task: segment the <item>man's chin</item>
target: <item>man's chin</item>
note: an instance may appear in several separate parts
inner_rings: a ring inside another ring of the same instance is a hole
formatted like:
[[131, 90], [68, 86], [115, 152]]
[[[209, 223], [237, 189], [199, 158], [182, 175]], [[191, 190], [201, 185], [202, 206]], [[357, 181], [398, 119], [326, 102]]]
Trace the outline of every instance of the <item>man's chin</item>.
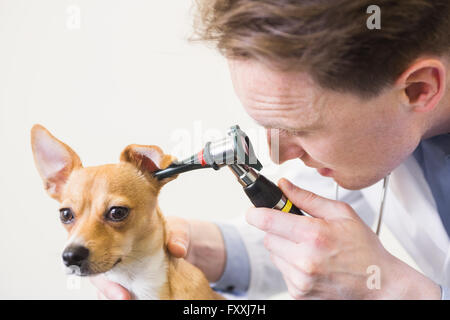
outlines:
[[377, 178], [360, 178], [356, 179], [354, 178], [344, 179], [346, 178], [333, 177], [335, 182], [341, 187], [348, 190], [359, 190], [370, 186], [376, 183], [382, 179], [382, 178], [375, 177]]

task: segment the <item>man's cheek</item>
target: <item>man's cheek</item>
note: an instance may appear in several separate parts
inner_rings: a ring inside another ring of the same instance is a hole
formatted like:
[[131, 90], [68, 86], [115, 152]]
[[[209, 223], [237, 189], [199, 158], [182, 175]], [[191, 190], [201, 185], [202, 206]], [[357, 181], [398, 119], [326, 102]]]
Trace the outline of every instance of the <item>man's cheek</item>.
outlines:
[[332, 167], [344, 165], [349, 162], [349, 157], [351, 160], [354, 149], [351, 143], [337, 139], [334, 139], [333, 134], [322, 139], [314, 139], [309, 140], [305, 139], [304, 146], [305, 150], [312, 158], [321, 163], [325, 167]]

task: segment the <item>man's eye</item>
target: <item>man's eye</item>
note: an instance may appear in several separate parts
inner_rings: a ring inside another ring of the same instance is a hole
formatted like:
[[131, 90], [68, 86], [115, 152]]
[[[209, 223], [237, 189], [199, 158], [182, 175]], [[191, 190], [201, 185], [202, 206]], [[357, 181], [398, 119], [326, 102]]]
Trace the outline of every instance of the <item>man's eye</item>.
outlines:
[[71, 223], [74, 219], [74, 215], [72, 210], [69, 208], [64, 208], [60, 209], [60, 219], [62, 223], [67, 224]]
[[123, 221], [128, 215], [129, 213], [129, 209], [126, 207], [121, 207], [117, 206], [115, 207], [111, 207], [107, 213], [105, 217], [108, 220], [115, 222]]

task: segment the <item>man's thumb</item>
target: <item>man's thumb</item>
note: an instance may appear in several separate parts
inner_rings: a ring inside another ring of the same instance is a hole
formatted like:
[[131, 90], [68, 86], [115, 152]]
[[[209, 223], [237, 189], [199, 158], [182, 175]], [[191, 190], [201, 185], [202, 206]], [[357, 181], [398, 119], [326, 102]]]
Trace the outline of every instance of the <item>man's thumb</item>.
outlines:
[[338, 202], [320, 196], [316, 194], [306, 190], [300, 188], [296, 186], [286, 179], [280, 179], [278, 184], [280, 188], [286, 197], [296, 206], [310, 215], [317, 218], [330, 218], [337, 215], [337, 214], [342, 215], [342, 213], [338, 212], [337, 204]]
[[166, 217], [167, 239], [167, 246], [170, 252], [174, 257], [181, 258], [186, 258], [188, 253], [190, 236], [190, 231], [189, 222], [183, 218], [172, 216]]

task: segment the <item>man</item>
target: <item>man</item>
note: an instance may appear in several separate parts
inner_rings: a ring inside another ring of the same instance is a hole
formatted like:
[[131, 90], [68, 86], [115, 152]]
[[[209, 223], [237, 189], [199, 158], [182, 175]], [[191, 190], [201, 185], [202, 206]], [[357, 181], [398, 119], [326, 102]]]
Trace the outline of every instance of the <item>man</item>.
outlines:
[[[392, 172], [390, 197], [386, 208], [388, 225], [415, 259], [425, 276], [387, 252], [377, 237], [360, 218], [361, 210], [342, 201], [330, 200], [300, 188], [283, 179], [279, 184], [285, 195], [298, 207], [309, 213], [311, 217], [281, 214], [274, 209], [252, 208], [246, 214], [246, 221], [264, 232], [255, 234], [244, 226], [217, 225], [210, 222], [186, 221], [176, 218], [170, 218], [171, 237], [169, 248], [175, 256], [183, 256], [203, 270], [218, 289], [232, 293], [248, 293], [249, 297], [256, 297], [255, 292], [271, 294], [281, 290], [286, 286], [291, 296], [297, 299], [321, 298], [382, 299], [434, 299], [449, 298], [450, 220], [450, 5], [447, 0], [381, 0], [376, 3], [381, 10], [381, 29], [368, 29], [366, 10], [373, 2], [364, 0], [325, 0], [319, 1], [293, 0], [210, 0], [200, 4], [201, 38], [215, 43], [228, 60], [235, 91], [249, 115], [268, 131], [268, 142], [271, 147], [271, 131], [279, 132], [279, 163], [297, 158], [346, 189], [357, 190], [372, 186]], [[105, 296], [127, 298], [128, 294], [120, 286], [98, 278], [93, 281]], [[382, 281], [376, 291], [368, 285], [368, 271], [372, 265], [379, 271]], [[367, 191], [355, 191], [351, 198], [377, 211]]]

